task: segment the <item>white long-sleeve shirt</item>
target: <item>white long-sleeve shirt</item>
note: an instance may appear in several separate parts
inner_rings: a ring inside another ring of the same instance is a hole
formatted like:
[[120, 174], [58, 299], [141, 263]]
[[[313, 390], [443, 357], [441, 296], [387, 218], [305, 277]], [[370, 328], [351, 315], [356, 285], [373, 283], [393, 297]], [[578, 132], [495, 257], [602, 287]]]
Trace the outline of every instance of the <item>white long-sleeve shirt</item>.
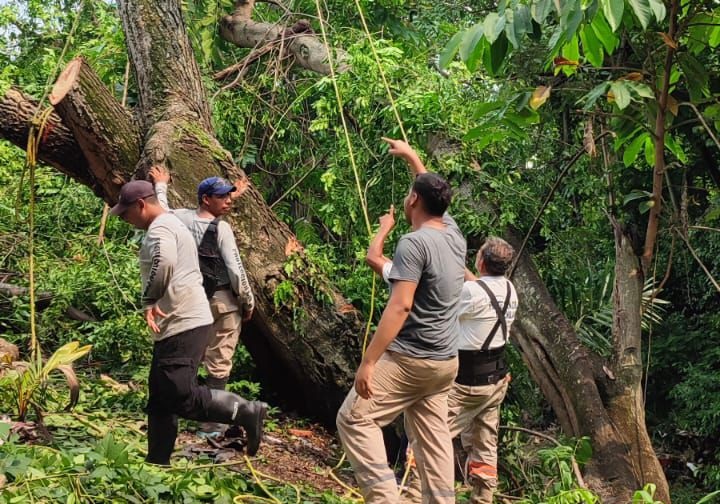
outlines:
[[202, 284], [202, 277], [199, 268], [197, 248], [190, 233], [177, 217], [169, 213], [164, 213], [154, 219], [150, 225], [141, 245], [139, 256], [142, 287], [142, 302], [144, 309], [155, 305], [167, 315], [155, 318], [161, 332], [152, 334], [154, 340], [160, 340], [199, 327], [213, 323], [213, 318]]
[[[243, 312], [248, 312], [254, 309], [254, 297], [238, 250], [233, 232], [229, 224], [222, 220], [218, 223], [217, 232], [218, 247], [226, 268], [219, 273], [218, 285], [229, 285], [234, 293]], [[200, 217], [196, 209], [170, 209], [167, 196], [167, 184], [160, 182], [155, 184], [155, 190], [159, 203], [167, 210], [174, 214], [190, 231], [198, 247], [201, 242], [202, 238], [213, 219]]]

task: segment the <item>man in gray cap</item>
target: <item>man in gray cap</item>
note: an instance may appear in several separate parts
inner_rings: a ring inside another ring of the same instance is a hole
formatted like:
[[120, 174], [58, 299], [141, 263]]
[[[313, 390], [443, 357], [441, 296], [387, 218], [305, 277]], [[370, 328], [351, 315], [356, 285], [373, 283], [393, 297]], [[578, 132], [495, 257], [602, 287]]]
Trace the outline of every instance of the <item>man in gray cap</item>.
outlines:
[[[217, 176], [204, 179], [197, 187], [198, 208], [184, 208], [171, 210], [168, 204], [167, 191], [170, 174], [162, 166], [155, 166], [148, 172], [155, 185], [155, 191], [160, 205], [175, 215], [190, 231], [198, 248], [200, 266], [205, 292], [209, 300], [213, 319], [213, 324], [208, 345], [202, 362], [208, 374], [206, 384], [212, 388], [224, 390], [231, 374], [234, 353], [238, 343], [242, 322], [250, 321], [254, 308], [254, 298], [231, 227], [221, 218], [231, 210], [233, 198], [239, 196], [240, 191], [226, 180]], [[213, 438], [223, 433], [224, 426], [212, 423], [206, 423], [200, 426], [199, 435]]]
[[165, 210], [157, 200], [152, 182], [136, 180], [123, 185], [117, 202], [110, 212], [137, 228], [147, 231], [139, 252], [142, 287], [142, 301], [146, 322], [151, 330], [154, 343], [149, 379], [148, 418], [148, 454], [146, 460], [151, 463], [168, 465], [177, 435], [177, 417], [242, 426], [248, 435], [247, 453], [253, 455], [257, 452], [261, 439], [267, 404], [255, 401], [248, 401], [235, 394], [198, 385], [197, 371], [208, 343], [213, 319], [203, 288], [196, 245], [191, 234], [178, 218]]

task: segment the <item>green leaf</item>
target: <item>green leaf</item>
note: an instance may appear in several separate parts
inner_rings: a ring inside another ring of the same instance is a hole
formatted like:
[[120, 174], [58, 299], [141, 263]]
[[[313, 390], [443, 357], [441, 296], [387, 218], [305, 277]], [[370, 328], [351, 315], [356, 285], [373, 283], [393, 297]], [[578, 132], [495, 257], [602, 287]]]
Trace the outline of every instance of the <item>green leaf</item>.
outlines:
[[477, 23], [466, 31], [463, 36], [459, 48], [460, 57], [466, 64], [470, 71], [475, 71], [477, 68], [477, 63], [481, 58], [483, 45], [480, 43], [483, 36], [483, 27], [482, 23]]
[[483, 102], [477, 105], [477, 107], [473, 116], [476, 119], [486, 115], [489, 113], [502, 107], [502, 103], [499, 101], [495, 101], [493, 102]]
[[609, 84], [607, 81], [598, 85], [594, 88], [588, 93], [579, 99], [577, 102], [578, 105], [583, 104], [583, 110], [587, 111], [591, 109], [599, 98], [604, 95], [607, 91]]
[[649, 0], [650, 7], [654, 15], [656, 20], [658, 23], [662, 22], [666, 15], [666, 8], [663, 0]]
[[571, 2], [566, 3], [566, 10], [561, 20], [561, 26], [564, 26], [564, 36], [566, 40], [569, 40], [575, 36], [579, 26], [583, 19], [584, 15], [584, 11], [576, 6], [573, 7]]
[[681, 145], [675, 140], [675, 138], [668, 134], [667, 134], [665, 138], [665, 145], [681, 163], [686, 164], [687, 162], [687, 156]]
[[624, 9], [624, 0], [600, 0], [602, 11], [613, 32], [617, 31], [622, 21], [622, 17]]
[[513, 16], [513, 24], [514, 26], [516, 39], [520, 41], [523, 35], [532, 33], [533, 31], [532, 21], [529, 8], [525, 5], [521, 4], [517, 6]]
[[543, 25], [545, 20], [550, 12], [551, 6], [551, 0], [534, 0], [531, 6], [530, 10], [532, 18], [538, 25]]
[[710, 502], [716, 497], [720, 497], [720, 490], [717, 490], [706, 495], [695, 504], [705, 504]]
[[[561, 55], [565, 58], [572, 61], [578, 62], [580, 58], [580, 53], [578, 41], [578, 36], [572, 36], [569, 41], [563, 46], [561, 51]], [[563, 65], [559, 68], [561, 68], [564, 74], [568, 76], [575, 74], [577, 71], [577, 65]]]
[[643, 83], [626, 80], [624, 81], [625, 85], [629, 87], [632, 91], [640, 97], [643, 98], [655, 99], [655, 95], [652, 90], [649, 86]]
[[595, 67], [601, 67], [604, 62], [604, 53], [602, 45], [596, 36], [594, 31], [590, 25], [585, 25], [580, 32], [580, 39], [582, 43], [583, 52], [587, 60]]
[[446, 68], [447, 66], [457, 53], [459, 49], [460, 44], [463, 40], [466, 31], [460, 31], [455, 34], [441, 52], [439, 56], [439, 64], [440, 68]]
[[628, 167], [633, 164], [640, 152], [649, 136], [648, 132], [643, 132], [634, 139], [628, 146], [625, 150], [623, 154], [623, 162], [626, 167]]
[[698, 60], [688, 53], [683, 53], [678, 55], [678, 60], [681, 68], [685, 76], [691, 100], [695, 102], [701, 101], [704, 97], [709, 96], [708, 82], [709, 78], [708, 74], [704, 67]]
[[653, 14], [651, 10], [650, 5], [648, 0], [628, 0], [636, 16], [642, 25], [643, 29], [647, 29], [650, 22]]
[[505, 27], [505, 32], [506, 36], [514, 48], [516, 49], [519, 47], [519, 43], [516, 33], [514, 23], [514, 12], [508, 9], [505, 13], [505, 20], [506, 18]]
[[492, 11], [485, 19], [483, 23], [485, 37], [491, 45], [495, 42], [503, 31], [505, 24], [505, 17], [493, 12]]
[[631, 101], [631, 97], [629, 89], [624, 81], [615, 81], [610, 84], [611, 91], [614, 97], [615, 102], [620, 110], [622, 110], [628, 106]]
[[618, 46], [619, 40], [610, 27], [601, 11], [598, 12], [590, 25], [598, 39], [602, 44], [608, 54], [612, 54]]
[[654, 143], [649, 136], [647, 137], [644, 148], [645, 159], [649, 167], [653, 167], [655, 162], [655, 150]]
[[652, 193], [645, 191], [640, 190], [636, 190], [626, 194], [623, 198], [623, 205], [626, 205], [632, 201], [643, 199], [648, 199], [652, 197]]
[[504, 34], [501, 34], [491, 46], [484, 49], [483, 56], [483, 63], [486, 68], [492, 77], [498, 74], [505, 60], [505, 58], [509, 52], [509, 44], [507, 39]]

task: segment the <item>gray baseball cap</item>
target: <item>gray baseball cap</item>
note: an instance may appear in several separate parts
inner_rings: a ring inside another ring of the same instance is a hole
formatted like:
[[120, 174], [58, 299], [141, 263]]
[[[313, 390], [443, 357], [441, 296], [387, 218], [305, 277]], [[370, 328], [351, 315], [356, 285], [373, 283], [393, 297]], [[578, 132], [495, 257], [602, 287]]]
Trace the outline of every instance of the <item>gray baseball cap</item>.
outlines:
[[134, 203], [138, 200], [155, 195], [154, 187], [151, 182], [144, 180], [133, 180], [123, 185], [121, 189], [117, 204], [113, 206], [110, 212], [113, 215], [121, 215]]

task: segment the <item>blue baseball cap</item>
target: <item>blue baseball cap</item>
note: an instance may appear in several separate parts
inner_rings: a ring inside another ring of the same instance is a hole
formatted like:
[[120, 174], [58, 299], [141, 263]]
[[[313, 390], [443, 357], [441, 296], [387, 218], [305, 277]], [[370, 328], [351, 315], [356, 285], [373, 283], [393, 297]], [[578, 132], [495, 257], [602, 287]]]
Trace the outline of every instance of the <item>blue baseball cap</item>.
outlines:
[[213, 195], [223, 196], [228, 194], [237, 190], [237, 188], [226, 180], [220, 177], [214, 176], [203, 180], [198, 186], [198, 202], [201, 203], [204, 195], [212, 196]]

